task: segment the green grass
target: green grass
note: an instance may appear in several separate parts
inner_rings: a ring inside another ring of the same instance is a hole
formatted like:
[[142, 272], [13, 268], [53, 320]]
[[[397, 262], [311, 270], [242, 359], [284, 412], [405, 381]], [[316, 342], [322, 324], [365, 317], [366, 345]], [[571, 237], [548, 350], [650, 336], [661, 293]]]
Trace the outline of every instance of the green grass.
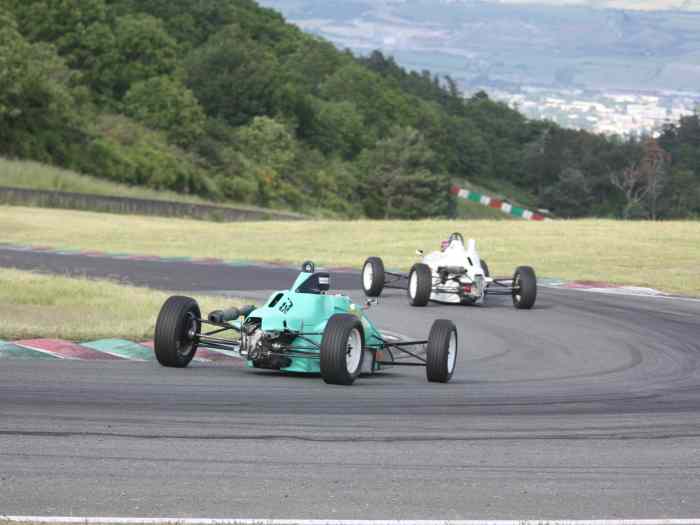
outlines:
[[[148, 289], [118, 284], [109, 281], [46, 275], [10, 269], [0, 268], [0, 339], [15, 340], [26, 338], [56, 338], [77, 341], [84, 341], [105, 338], [121, 338], [139, 341], [152, 339], [157, 315], [163, 303], [170, 294]], [[241, 304], [230, 299], [196, 295], [203, 313], [225, 306]]]
[[39, 190], [57, 191], [106, 196], [124, 197], [220, 206], [256, 210], [260, 209], [253, 206], [229, 202], [218, 202], [190, 195], [164, 190], [156, 190], [141, 186], [132, 186], [90, 176], [32, 161], [11, 160], [0, 157], [0, 186]]
[[22, 161], [0, 158], [0, 185], [4, 186], [29, 189], [59, 191], [108, 196], [112, 196], [209, 204], [214, 203], [194, 196], [183, 195], [173, 192], [152, 190], [144, 187], [134, 187], [80, 174], [67, 170], [31, 161]]
[[700, 296], [700, 221], [630, 222], [607, 220], [560, 220], [548, 222], [473, 220], [377, 221], [278, 221], [222, 224], [188, 220], [115, 215], [71, 211], [0, 206], [0, 222], [3, 226], [3, 242], [167, 256], [217, 257], [231, 260], [280, 261], [296, 264], [311, 258], [321, 265], [359, 267], [367, 256], [376, 255], [383, 257], [388, 268], [408, 269], [416, 259], [415, 249], [434, 250], [453, 230], [477, 239], [480, 252], [488, 262], [493, 274], [510, 275], [516, 265], [532, 265], [540, 276], [577, 280], [605, 281], [614, 283], [654, 287], [666, 291]]

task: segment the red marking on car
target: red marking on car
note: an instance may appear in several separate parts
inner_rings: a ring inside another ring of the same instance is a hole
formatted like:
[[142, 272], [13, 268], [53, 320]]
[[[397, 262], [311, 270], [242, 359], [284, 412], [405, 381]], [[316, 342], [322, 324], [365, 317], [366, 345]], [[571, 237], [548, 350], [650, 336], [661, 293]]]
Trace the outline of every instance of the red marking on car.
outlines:
[[471, 293], [471, 284], [464, 284], [463, 287], [463, 292], [466, 293]]
[[121, 360], [122, 358], [113, 355], [88, 348], [69, 341], [54, 339], [29, 339], [15, 342], [15, 344], [26, 348], [51, 354], [64, 359], [97, 360]]

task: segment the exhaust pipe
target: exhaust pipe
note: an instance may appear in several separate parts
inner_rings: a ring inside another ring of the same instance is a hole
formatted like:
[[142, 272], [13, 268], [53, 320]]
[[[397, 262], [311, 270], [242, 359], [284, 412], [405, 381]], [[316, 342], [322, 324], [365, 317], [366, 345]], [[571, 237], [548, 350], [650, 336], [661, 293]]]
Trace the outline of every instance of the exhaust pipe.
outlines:
[[241, 317], [247, 317], [252, 311], [256, 309], [256, 306], [252, 305], [248, 305], [239, 309], [235, 307], [223, 310], [217, 310], [210, 313], [208, 317], [208, 320], [213, 323], [222, 324], [239, 319]]

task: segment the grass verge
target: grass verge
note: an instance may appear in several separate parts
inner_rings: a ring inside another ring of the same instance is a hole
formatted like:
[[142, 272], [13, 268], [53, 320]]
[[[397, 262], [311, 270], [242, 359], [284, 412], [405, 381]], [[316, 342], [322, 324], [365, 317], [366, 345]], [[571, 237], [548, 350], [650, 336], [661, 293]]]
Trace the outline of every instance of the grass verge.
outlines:
[[[152, 339], [157, 315], [163, 303], [170, 294], [162, 292], [104, 281], [46, 275], [10, 269], [0, 268], [0, 340], [16, 340], [26, 338], [56, 338], [77, 341], [85, 341], [106, 338], [123, 338], [137, 341]], [[229, 303], [236, 305], [236, 301], [228, 301], [219, 297], [198, 296], [202, 312], [207, 312]]]
[[315, 221], [263, 222], [221, 224], [187, 220], [115, 215], [71, 211], [12, 207], [0, 207], [0, 222], [3, 226], [3, 242], [167, 256], [191, 256], [260, 261], [281, 261], [298, 264], [309, 258], [322, 265], [360, 267], [367, 255], [383, 256], [387, 267], [407, 270], [416, 259], [415, 249], [434, 250], [452, 231], [460, 231], [467, 237], [477, 238], [480, 253], [488, 262], [493, 274], [510, 275], [515, 266], [526, 264], [534, 267], [540, 276], [646, 286], [683, 294], [700, 295], [700, 225], [698, 221], [630, 222], [607, 220], [561, 220], [542, 223], [526, 221], [446, 220], [407, 221]]
[[38, 190], [58, 191], [101, 196], [122, 197], [194, 204], [199, 204], [250, 210], [272, 212], [286, 210], [266, 210], [249, 205], [230, 202], [219, 202], [205, 199], [194, 195], [190, 195], [164, 190], [157, 190], [139, 186], [132, 186], [90, 176], [33, 161], [11, 160], [0, 157], [0, 186]]

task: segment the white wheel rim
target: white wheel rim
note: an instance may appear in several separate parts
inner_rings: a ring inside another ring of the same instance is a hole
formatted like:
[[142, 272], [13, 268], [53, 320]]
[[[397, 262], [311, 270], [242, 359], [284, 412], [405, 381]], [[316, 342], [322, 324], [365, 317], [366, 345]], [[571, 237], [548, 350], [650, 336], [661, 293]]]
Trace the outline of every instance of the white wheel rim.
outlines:
[[367, 290], [371, 289], [373, 282], [373, 271], [371, 263], [366, 263], [363, 269], [363, 281], [364, 289]]
[[362, 340], [361, 335], [358, 329], [354, 328], [349, 335], [347, 343], [346, 368], [349, 374], [355, 374], [359, 367], [362, 355]]
[[457, 352], [457, 340], [456, 333], [452, 331], [450, 338], [448, 349], [447, 362], [447, 369], [449, 374], [451, 374], [455, 367]]
[[409, 293], [411, 298], [415, 298], [416, 297], [417, 289], [417, 272], [413, 271], [411, 274], [409, 282]]

